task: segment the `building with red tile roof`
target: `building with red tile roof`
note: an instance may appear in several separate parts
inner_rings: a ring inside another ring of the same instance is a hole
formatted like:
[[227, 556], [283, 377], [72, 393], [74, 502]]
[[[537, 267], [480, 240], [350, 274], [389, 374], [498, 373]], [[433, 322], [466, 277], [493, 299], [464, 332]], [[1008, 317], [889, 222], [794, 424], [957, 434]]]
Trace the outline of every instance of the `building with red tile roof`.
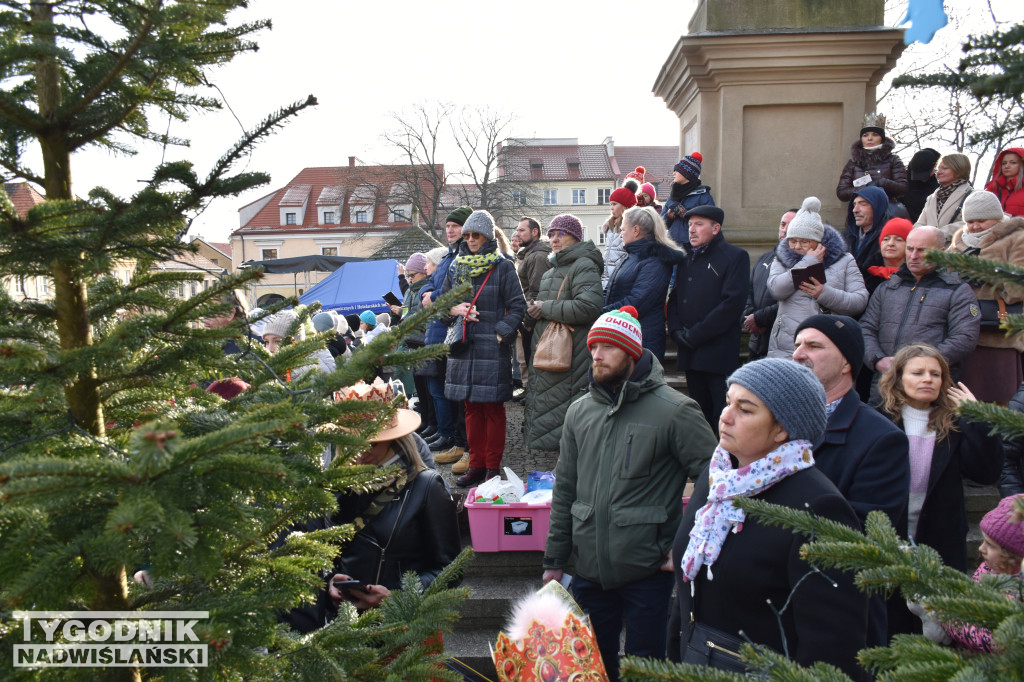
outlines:
[[[385, 249], [405, 232], [421, 224], [414, 200], [415, 195], [427, 201], [433, 194], [431, 183], [424, 179], [414, 184], [409, 178], [444, 178], [443, 166], [385, 166], [359, 165], [355, 157], [350, 157], [348, 166], [305, 168], [285, 185], [239, 209], [239, 228], [232, 233], [230, 254], [234, 271], [245, 262], [314, 255], [355, 256], [368, 257]], [[328, 273], [304, 273], [303, 282], [298, 282], [291, 276], [267, 275], [250, 291], [254, 303], [269, 294], [294, 295], [318, 282]]]

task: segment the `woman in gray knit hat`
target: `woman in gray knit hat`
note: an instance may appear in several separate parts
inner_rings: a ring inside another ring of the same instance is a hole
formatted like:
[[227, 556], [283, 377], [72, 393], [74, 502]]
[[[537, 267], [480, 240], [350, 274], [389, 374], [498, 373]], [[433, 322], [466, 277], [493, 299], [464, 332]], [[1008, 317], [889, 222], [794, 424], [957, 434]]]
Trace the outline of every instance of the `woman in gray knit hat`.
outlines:
[[748, 497], [800, 509], [859, 529], [855, 513], [832, 482], [814, 466], [812, 444], [824, 434], [826, 419], [824, 389], [811, 370], [788, 360], [769, 358], [743, 365], [730, 376], [726, 406], [719, 420], [720, 443], [696, 485], [675, 540], [673, 551], [679, 608], [672, 614], [671, 636], [679, 635], [679, 654], [682, 661], [735, 670], [746, 669], [736, 654], [745, 638], [783, 653], [804, 666], [820, 660], [836, 666], [857, 679], [863, 675], [856, 662], [856, 652], [866, 644], [867, 598], [854, 587], [851, 575], [831, 570], [817, 575], [800, 556], [800, 548], [806, 540], [789, 529], [768, 526], [733, 505], [735, 498]]

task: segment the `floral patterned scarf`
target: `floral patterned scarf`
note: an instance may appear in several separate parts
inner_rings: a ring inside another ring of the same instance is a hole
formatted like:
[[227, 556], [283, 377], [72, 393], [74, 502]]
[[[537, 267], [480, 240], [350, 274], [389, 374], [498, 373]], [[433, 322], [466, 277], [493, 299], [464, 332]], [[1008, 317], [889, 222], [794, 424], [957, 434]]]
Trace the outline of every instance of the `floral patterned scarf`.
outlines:
[[713, 579], [711, 565], [717, 560], [728, 533], [741, 533], [746, 513], [733, 505], [733, 498], [756, 495], [796, 472], [814, 465], [811, 442], [804, 440], [793, 440], [785, 443], [767, 455], [744, 467], [734, 469], [728, 452], [718, 446], [712, 456], [709, 468], [710, 475], [708, 502], [697, 511], [692, 529], [689, 534], [690, 539], [681, 561], [681, 567], [687, 582], [694, 580], [703, 564], [708, 566], [708, 580]]

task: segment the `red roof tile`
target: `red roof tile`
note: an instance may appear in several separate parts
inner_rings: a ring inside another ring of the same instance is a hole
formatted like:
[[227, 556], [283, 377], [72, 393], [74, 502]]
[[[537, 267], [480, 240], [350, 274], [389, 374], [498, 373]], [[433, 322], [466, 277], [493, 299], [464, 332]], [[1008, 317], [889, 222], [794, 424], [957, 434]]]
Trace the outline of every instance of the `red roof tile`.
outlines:
[[627, 173], [631, 172], [638, 166], [643, 166], [646, 170], [645, 181], [654, 184], [657, 190], [658, 198], [664, 200], [669, 196], [674, 164], [680, 159], [678, 147], [674, 146], [627, 146], [615, 145], [615, 160], [621, 177], [615, 178], [620, 186]]
[[4, 189], [13, 203], [17, 213], [21, 218], [25, 218], [31, 209], [45, 201], [45, 197], [30, 184], [26, 182], [18, 182], [14, 183], [4, 183]]
[[[399, 196], [404, 193], [393, 188], [403, 181], [404, 166], [350, 166], [305, 168], [283, 187], [257, 200], [246, 206], [265, 202], [253, 216], [232, 234], [248, 232], [306, 232], [347, 230], [363, 230], [372, 225], [385, 225], [389, 227], [409, 227], [411, 222], [390, 222], [385, 202], [376, 202], [373, 221], [369, 223], [351, 223], [348, 209], [353, 195], [361, 195], [370, 187], [373, 195], [382, 197]], [[301, 225], [281, 225], [280, 206], [301, 205], [311, 197], [315, 200], [308, 202]], [[320, 225], [317, 207], [336, 206], [338, 223]], [[443, 177], [443, 166], [438, 163], [438, 172]]]
[[[503, 178], [507, 180], [520, 181], [529, 180], [544, 181], [576, 179], [587, 180], [609, 180], [615, 178], [605, 145], [559, 145], [537, 146], [529, 145], [520, 147], [514, 146], [505, 146], [502, 151], [506, 155]], [[570, 163], [579, 164], [578, 169], [570, 167]]]

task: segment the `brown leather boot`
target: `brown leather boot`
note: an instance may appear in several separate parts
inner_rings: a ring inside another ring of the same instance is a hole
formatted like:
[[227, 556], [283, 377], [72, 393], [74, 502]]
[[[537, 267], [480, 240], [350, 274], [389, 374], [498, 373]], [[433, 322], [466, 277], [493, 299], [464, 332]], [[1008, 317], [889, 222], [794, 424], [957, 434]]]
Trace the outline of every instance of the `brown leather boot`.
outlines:
[[481, 467], [469, 467], [465, 474], [456, 479], [456, 484], [461, 487], [470, 487], [486, 480], [487, 470]]

